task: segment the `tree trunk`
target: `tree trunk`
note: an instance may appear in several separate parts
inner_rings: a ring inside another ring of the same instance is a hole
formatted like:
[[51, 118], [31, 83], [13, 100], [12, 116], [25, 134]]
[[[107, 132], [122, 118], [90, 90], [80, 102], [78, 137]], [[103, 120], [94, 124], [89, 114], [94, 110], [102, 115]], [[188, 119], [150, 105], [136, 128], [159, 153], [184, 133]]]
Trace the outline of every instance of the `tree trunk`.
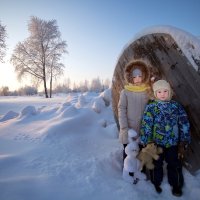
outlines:
[[43, 83], [44, 81], [44, 85], [45, 97], [48, 98], [49, 98], [46, 84], [46, 78], [44, 76]]
[[50, 98], [52, 98], [52, 78], [53, 80], [52, 75], [52, 70], [51, 70], [50, 83]]
[[44, 85], [45, 97], [48, 98], [50, 98], [48, 96], [48, 92], [47, 88], [46, 84], [47, 86], [46, 82], [46, 78], [45, 67], [43, 67], [43, 81]]

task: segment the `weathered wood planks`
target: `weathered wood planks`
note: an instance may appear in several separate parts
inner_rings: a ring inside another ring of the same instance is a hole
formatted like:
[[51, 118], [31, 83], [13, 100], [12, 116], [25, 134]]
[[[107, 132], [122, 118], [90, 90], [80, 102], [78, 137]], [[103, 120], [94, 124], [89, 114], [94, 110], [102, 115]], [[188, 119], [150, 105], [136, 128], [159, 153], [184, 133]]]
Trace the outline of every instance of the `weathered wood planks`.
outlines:
[[126, 64], [133, 60], [140, 60], [145, 61], [148, 65], [152, 74], [158, 78], [163, 78], [169, 81], [173, 89], [174, 93], [174, 98], [182, 104], [186, 110], [188, 114], [191, 125], [192, 142], [188, 152], [187, 153], [184, 164], [189, 171], [193, 173], [198, 169], [200, 169], [200, 75], [194, 68], [178, 46], [174, 39], [168, 34], [164, 33], [156, 33], [152, 34], [146, 35], [134, 41], [128, 46], [124, 50], [119, 59], [117, 64], [113, 75], [112, 86], [112, 103], [114, 116], [118, 125], [118, 113], [117, 106], [119, 99], [120, 92], [123, 88], [125, 83], [124, 74], [124, 68]]

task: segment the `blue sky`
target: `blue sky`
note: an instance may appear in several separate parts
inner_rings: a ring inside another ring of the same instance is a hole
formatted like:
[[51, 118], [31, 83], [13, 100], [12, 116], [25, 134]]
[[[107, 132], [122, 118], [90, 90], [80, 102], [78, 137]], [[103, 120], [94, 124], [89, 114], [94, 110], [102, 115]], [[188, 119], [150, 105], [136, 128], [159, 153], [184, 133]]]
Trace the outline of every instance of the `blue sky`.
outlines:
[[15, 46], [18, 42], [22, 41], [28, 37], [28, 33], [27, 26], [30, 16], [36, 16], [42, 19], [47, 20], [56, 19], [59, 27], [62, 39], [67, 41], [69, 54], [65, 56], [63, 61], [66, 66], [65, 73], [65, 78], [70, 78], [72, 82], [78, 82], [98, 77], [102, 79], [108, 78], [111, 80], [117, 60], [124, 47], [136, 34], [144, 29], [152, 26], [167, 25], [173, 26], [188, 32], [196, 36], [200, 36], [199, 16], [200, 4], [199, 0], [134, 0], [45, 0], [0, 0], [0, 19], [2, 24], [6, 25], [8, 36], [7, 42], [8, 46], [7, 55], [4, 64], [0, 63], [0, 86], [8, 86], [12, 89], [21, 86], [25, 83], [17, 83], [13, 68], [8, 61]]

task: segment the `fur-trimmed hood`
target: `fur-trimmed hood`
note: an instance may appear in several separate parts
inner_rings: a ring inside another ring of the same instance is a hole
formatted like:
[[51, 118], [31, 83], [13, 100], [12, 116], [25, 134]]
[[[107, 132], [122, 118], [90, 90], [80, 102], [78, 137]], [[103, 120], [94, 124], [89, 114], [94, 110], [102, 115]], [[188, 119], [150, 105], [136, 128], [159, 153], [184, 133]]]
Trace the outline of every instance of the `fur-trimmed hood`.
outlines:
[[149, 84], [150, 80], [150, 66], [146, 65], [148, 64], [143, 61], [139, 60], [134, 60], [130, 62], [125, 66], [124, 77], [127, 84], [130, 83], [132, 83], [132, 71], [137, 68], [141, 70], [144, 75], [143, 81], [142, 82], [146, 84]]

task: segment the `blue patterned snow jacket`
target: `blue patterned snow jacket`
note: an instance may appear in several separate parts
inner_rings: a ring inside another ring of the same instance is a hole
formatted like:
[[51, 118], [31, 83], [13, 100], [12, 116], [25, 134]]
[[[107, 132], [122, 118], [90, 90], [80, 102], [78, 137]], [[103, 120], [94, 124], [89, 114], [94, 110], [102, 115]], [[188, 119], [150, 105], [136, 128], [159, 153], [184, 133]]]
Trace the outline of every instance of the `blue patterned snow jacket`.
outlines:
[[149, 142], [154, 142], [157, 144], [167, 148], [176, 145], [180, 142], [186, 142], [190, 143], [191, 141], [189, 129], [190, 129], [190, 125], [188, 120], [187, 115], [183, 107], [177, 102], [172, 100], [168, 101], [164, 101], [154, 100], [147, 104], [147, 105], [145, 109], [141, 125], [141, 143], [145, 144], [145, 145]]

